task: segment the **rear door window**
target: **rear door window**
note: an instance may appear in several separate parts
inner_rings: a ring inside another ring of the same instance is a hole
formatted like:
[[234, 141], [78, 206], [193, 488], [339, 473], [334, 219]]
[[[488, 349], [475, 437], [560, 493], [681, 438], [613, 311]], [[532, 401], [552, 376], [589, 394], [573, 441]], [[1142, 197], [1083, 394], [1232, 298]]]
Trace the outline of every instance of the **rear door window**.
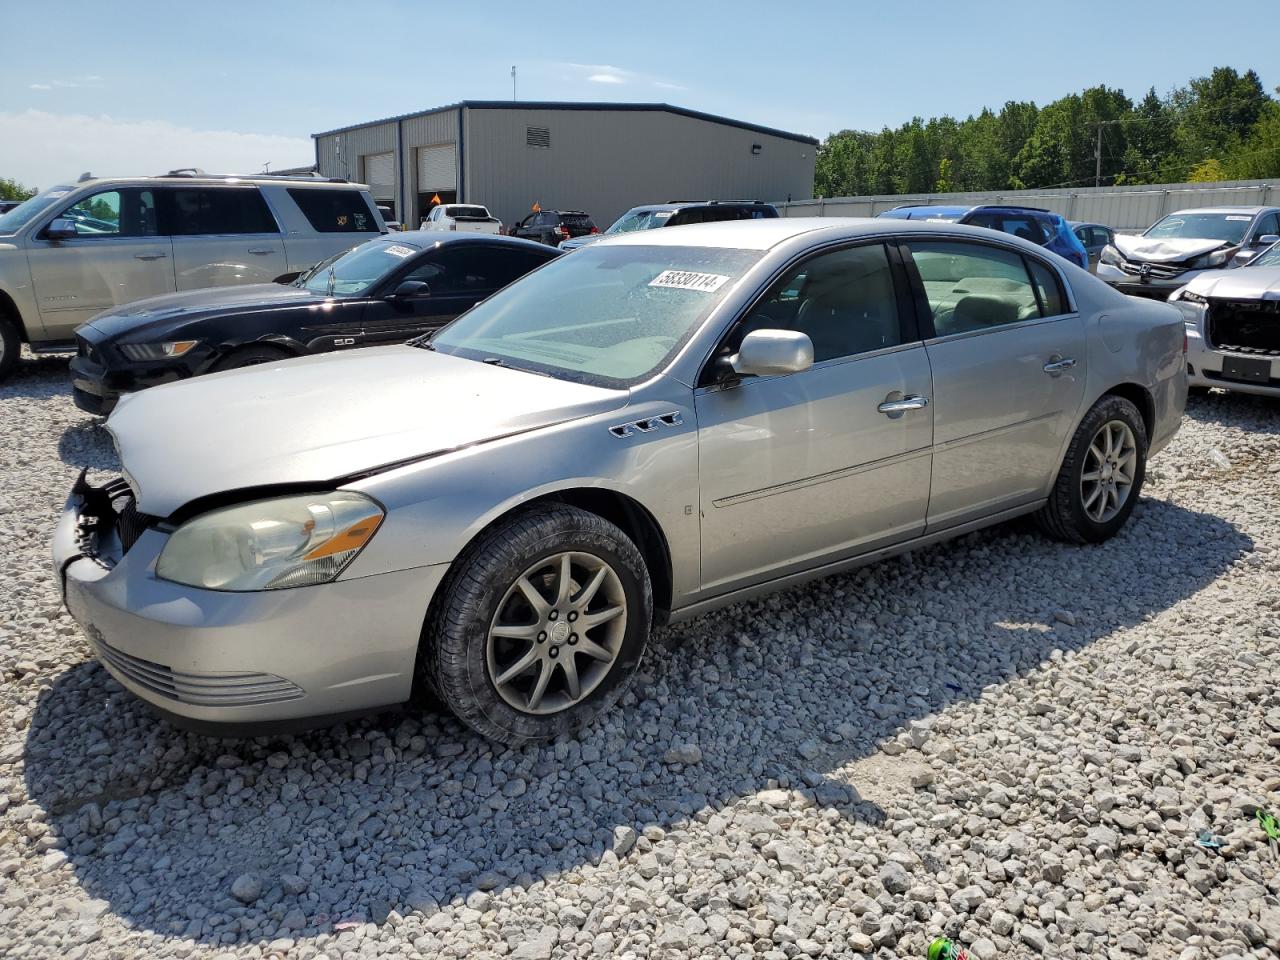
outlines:
[[[939, 337], [974, 332], [1039, 318], [1041, 297], [1033, 283], [1024, 258], [1016, 252], [982, 244], [951, 241], [913, 241], [907, 243], [919, 274], [933, 319], [935, 335]], [[1056, 288], [1046, 287], [1043, 295], [1047, 297]], [[1061, 312], [1061, 298], [1059, 293], [1058, 308], [1055, 312]]]
[[301, 210], [313, 228], [320, 233], [341, 233], [350, 232], [379, 233], [379, 228], [362, 193], [356, 190], [346, 190], [315, 188], [292, 188], [287, 192]]
[[213, 235], [231, 235], [279, 233], [279, 227], [258, 190], [253, 187], [195, 187], [191, 188], [170, 188], [161, 192], [166, 208], [166, 233], [175, 236]]

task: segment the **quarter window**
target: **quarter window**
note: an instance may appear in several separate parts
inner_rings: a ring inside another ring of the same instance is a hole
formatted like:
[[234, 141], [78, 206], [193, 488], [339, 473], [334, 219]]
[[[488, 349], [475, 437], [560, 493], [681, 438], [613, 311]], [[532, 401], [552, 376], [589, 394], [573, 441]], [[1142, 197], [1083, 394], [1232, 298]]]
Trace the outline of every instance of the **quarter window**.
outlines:
[[149, 190], [125, 189], [99, 192], [82, 198], [58, 216], [73, 221], [78, 237], [144, 237], [157, 235], [156, 208], [153, 192]]
[[787, 329], [805, 333], [813, 343], [815, 362], [851, 356], [903, 343], [892, 273], [884, 244], [871, 244], [820, 254], [798, 265], [781, 278], [745, 320], [737, 338], [757, 329]]
[[363, 194], [355, 190], [341, 190], [310, 188], [296, 188], [287, 190], [289, 195], [299, 207], [313, 228], [322, 233], [368, 232], [380, 232]]
[[168, 233], [174, 236], [263, 234], [279, 232], [279, 228], [257, 188], [215, 188], [175, 188], [164, 191], [168, 204]]
[[[977, 331], [1041, 317], [1039, 301], [1023, 258], [1017, 253], [988, 245], [943, 241], [912, 241], [908, 245], [919, 274], [932, 315], [935, 335], [942, 336]], [[1057, 305], [1061, 311], [1061, 298], [1059, 293]], [[1057, 288], [1047, 287], [1046, 292]]]

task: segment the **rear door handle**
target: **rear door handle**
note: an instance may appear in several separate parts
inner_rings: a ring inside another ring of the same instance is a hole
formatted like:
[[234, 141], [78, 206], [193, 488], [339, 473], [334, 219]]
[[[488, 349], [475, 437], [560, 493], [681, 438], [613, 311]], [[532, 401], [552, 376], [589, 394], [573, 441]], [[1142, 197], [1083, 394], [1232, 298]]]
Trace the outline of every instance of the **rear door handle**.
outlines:
[[1051, 375], [1055, 376], [1075, 366], [1077, 361], [1073, 358], [1065, 358], [1055, 355], [1050, 361], [1044, 365], [1043, 370]]
[[907, 412], [922, 409], [928, 406], [929, 402], [928, 398], [916, 395], [906, 395], [900, 399], [894, 400], [887, 400], [877, 406], [878, 411], [892, 418]]
[[167, 254], [163, 253], [154, 253], [150, 254], [135, 254], [135, 259], [143, 261], [151, 261], [166, 258]]

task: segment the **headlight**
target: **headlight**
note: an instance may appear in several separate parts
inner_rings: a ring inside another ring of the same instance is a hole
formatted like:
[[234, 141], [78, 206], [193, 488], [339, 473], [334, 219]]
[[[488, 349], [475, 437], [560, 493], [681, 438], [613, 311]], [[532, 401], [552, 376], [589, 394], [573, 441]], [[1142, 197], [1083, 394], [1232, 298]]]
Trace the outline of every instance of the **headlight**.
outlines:
[[212, 511], [188, 521], [172, 534], [162, 551], [156, 568], [159, 578], [212, 590], [235, 591], [268, 590], [332, 582], [373, 536], [385, 515], [380, 505], [362, 494], [339, 490], [333, 493], [271, 499]]
[[122, 344], [119, 348], [128, 359], [141, 362], [179, 357], [188, 352], [197, 345], [198, 341], [194, 340], [179, 341], [147, 344]]
[[1118, 250], [1112, 245], [1108, 244], [1103, 249], [1100, 254], [1100, 262], [1114, 266], [1120, 266], [1123, 261], [1122, 257]]
[[1170, 298], [1170, 302], [1184, 302], [1198, 304], [1208, 304], [1207, 298], [1186, 288], [1182, 288], [1174, 293]]
[[1208, 253], [1191, 261], [1189, 265], [1189, 269], [1202, 269], [1219, 267], [1224, 265], [1235, 251], [1234, 249], [1231, 250], [1221, 250]]

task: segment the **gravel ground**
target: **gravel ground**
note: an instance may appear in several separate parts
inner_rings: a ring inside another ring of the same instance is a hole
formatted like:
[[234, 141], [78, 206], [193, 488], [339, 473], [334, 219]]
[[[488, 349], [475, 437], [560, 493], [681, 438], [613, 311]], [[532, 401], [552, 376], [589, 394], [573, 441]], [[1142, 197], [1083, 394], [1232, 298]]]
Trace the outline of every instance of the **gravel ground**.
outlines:
[[[221, 742], [174, 731], [122, 691], [95, 663], [60, 603], [48, 560], [53, 519], [80, 466], [111, 467], [109, 437], [67, 397], [65, 360], [40, 359], [0, 389], [0, 538], [0, 956], [19, 957], [716, 957], [920, 956], [933, 935], [953, 935], [978, 957], [1262, 957], [1280, 954], [1280, 863], [1271, 859], [1253, 812], [1280, 808], [1280, 404], [1228, 394], [1194, 400], [1179, 438], [1153, 465], [1144, 499], [1123, 535], [1100, 548], [1068, 549], [1015, 524], [729, 610], [660, 634], [638, 682], [614, 717], [575, 740], [516, 750], [496, 749], [445, 716], [417, 710], [292, 738]], [[1221, 838], [1217, 851], [1195, 845], [1205, 829]]]

